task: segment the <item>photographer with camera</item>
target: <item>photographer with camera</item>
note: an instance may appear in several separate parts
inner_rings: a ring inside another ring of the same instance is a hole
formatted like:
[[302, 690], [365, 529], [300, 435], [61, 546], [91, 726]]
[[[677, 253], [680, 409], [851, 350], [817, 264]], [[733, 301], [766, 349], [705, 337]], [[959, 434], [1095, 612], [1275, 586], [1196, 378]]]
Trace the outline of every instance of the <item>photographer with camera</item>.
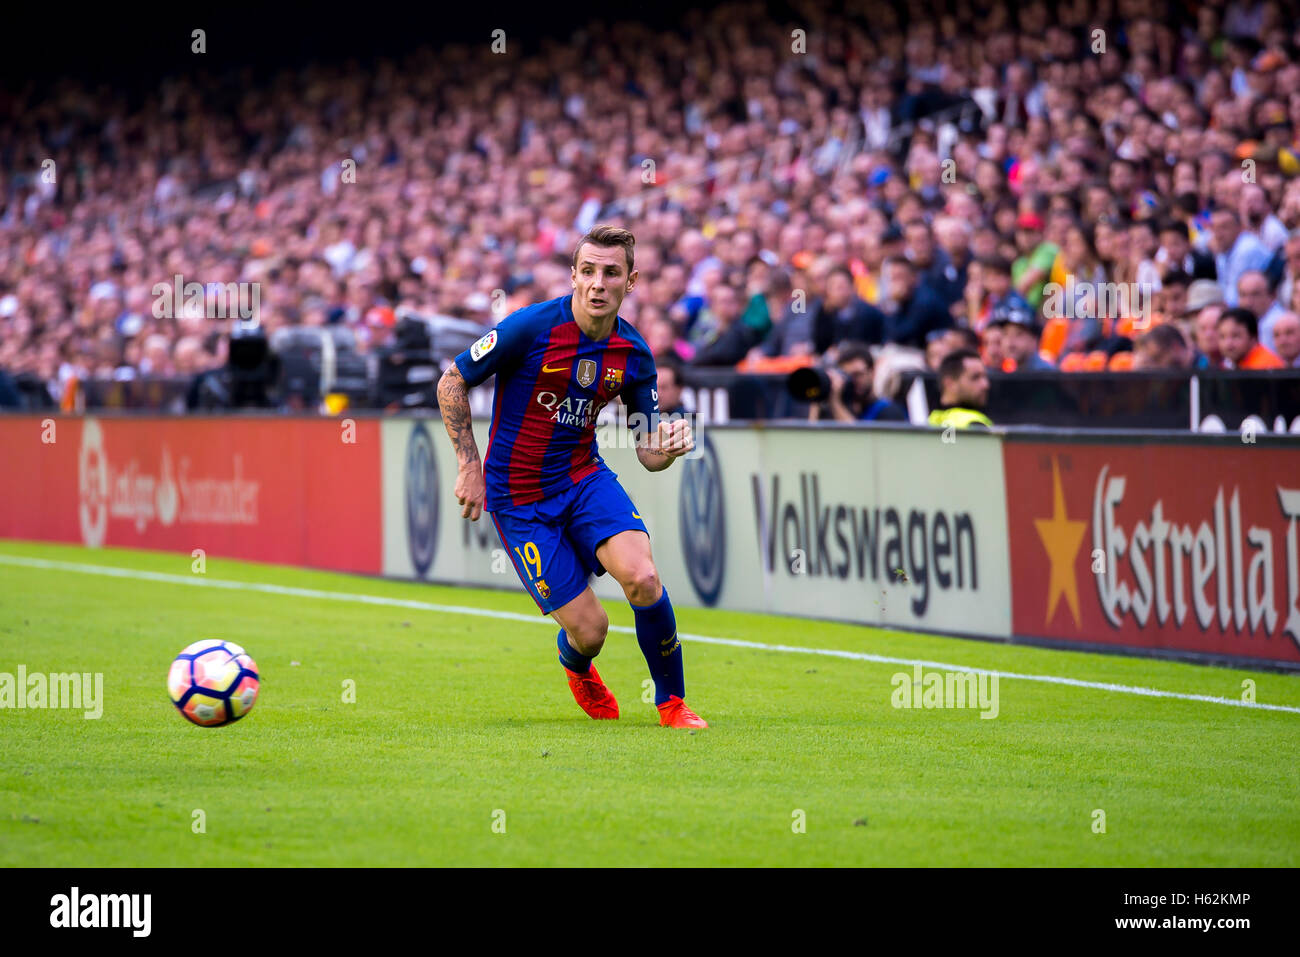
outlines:
[[867, 345], [860, 342], [846, 342], [840, 348], [834, 364], [797, 369], [787, 379], [787, 387], [792, 397], [801, 402], [812, 402], [808, 415], [810, 422], [829, 418], [841, 422], [884, 421], [907, 422], [907, 416], [903, 409], [888, 399], [875, 396], [873, 390], [874, 361]]
[[280, 406], [281, 359], [270, 349], [266, 333], [257, 320], [234, 322], [229, 333], [227, 362], [224, 366], [198, 374], [192, 381], [186, 394], [186, 408], [190, 411], [224, 411], [247, 408], [274, 409]]

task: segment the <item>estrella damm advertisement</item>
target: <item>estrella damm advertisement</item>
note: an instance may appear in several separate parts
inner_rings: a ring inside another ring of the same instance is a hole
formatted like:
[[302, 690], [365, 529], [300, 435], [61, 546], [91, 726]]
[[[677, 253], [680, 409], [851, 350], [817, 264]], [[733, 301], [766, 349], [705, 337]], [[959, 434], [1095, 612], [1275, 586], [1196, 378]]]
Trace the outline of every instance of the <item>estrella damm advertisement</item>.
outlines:
[[1295, 663], [1300, 661], [1300, 445], [1243, 442], [1239, 437], [1149, 443], [1101, 438], [1062, 442], [1023, 441], [1008, 435], [1004, 446], [1015, 635], [1145, 650]]

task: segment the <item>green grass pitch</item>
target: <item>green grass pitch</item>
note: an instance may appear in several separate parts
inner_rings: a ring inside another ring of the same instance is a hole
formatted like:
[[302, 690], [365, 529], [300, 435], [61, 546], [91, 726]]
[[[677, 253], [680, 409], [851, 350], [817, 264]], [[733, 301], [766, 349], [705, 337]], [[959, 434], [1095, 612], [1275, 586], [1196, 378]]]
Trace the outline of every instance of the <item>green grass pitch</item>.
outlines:
[[[0, 866], [517, 865], [527, 866], [758, 865], [1297, 866], [1300, 857], [1300, 714], [1002, 678], [998, 717], [981, 720], [978, 710], [902, 710], [890, 705], [896, 664], [684, 641], [689, 701], [713, 726], [697, 734], [660, 728], [641, 690], [646, 668], [632, 636], [611, 632], [599, 666], [623, 708], [618, 722], [592, 722], [574, 704], [554, 655], [554, 630], [524, 593], [442, 587], [209, 559], [205, 575], [191, 575], [189, 556], [8, 542], [0, 542], [0, 672], [103, 672], [105, 711], [98, 721], [71, 710], [0, 710]], [[680, 631], [778, 645], [845, 650], [1232, 698], [1250, 678], [1260, 702], [1300, 707], [1300, 677], [1038, 649], [749, 614], [678, 609]], [[168, 664], [184, 645], [211, 636], [244, 644], [262, 671], [262, 694], [250, 717], [218, 730], [191, 726], [170, 704], [164, 687]], [[13, 556], [532, 614], [537, 622], [212, 587], [13, 564]], [[630, 610], [610, 604], [613, 625], [632, 625]], [[344, 703], [344, 681], [355, 682], [355, 703]], [[205, 833], [194, 833], [195, 810], [203, 811]]]

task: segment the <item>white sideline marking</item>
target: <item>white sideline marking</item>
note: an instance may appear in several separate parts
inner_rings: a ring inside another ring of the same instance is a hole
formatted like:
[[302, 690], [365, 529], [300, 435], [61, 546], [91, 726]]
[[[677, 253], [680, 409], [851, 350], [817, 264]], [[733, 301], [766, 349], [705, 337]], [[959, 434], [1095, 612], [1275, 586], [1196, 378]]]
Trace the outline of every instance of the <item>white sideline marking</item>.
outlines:
[[[554, 626], [553, 620], [548, 617], [464, 606], [447, 605], [385, 596], [335, 592], [270, 584], [208, 578], [31, 558], [0, 554], [0, 564], [175, 584], [258, 592], [269, 594], [348, 602], [499, 619]], [[1269, 704], [1208, 695], [1172, 692], [1148, 688], [1046, 675], [1021, 674], [931, 661], [840, 650], [769, 644], [744, 640], [680, 633], [681, 637], [694, 642], [766, 651], [815, 655], [876, 663], [896, 664], [957, 672], [969, 672], [1011, 679], [1070, 686], [1142, 696], [1204, 702], [1238, 707], [1300, 714], [1300, 707]], [[635, 628], [610, 625], [610, 631], [635, 635]]]

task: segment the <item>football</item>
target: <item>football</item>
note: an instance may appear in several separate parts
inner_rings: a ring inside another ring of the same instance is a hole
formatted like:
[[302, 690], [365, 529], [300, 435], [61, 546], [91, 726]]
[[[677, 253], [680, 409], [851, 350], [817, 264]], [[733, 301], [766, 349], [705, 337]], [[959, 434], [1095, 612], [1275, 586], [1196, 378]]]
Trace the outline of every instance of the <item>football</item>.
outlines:
[[185, 718], [199, 726], [214, 727], [229, 724], [247, 715], [257, 700], [260, 680], [256, 664], [240, 646], [231, 642], [211, 639], [193, 643], [184, 649], [172, 663], [168, 676], [168, 692], [173, 703]]

